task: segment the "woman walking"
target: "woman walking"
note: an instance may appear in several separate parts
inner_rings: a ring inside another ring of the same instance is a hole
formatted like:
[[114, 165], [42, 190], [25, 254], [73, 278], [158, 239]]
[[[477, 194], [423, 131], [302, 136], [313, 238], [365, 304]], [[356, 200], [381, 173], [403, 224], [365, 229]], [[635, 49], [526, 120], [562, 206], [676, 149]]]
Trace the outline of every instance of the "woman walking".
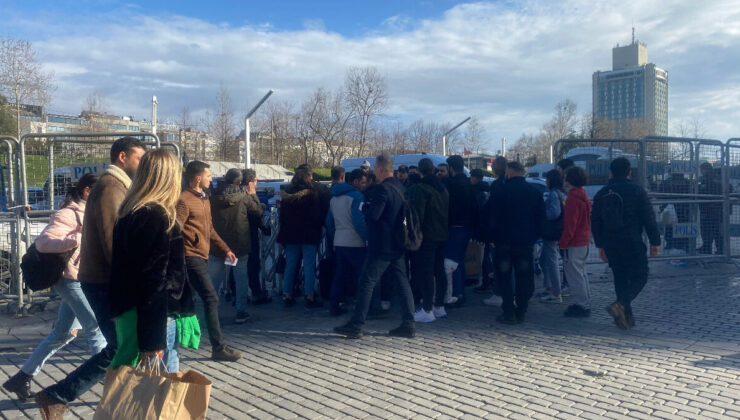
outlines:
[[80, 178], [75, 187], [69, 192], [63, 205], [52, 217], [50, 222], [35, 241], [36, 249], [42, 253], [65, 253], [74, 249], [60, 280], [52, 288], [61, 299], [58, 316], [51, 333], [42, 341], [22, 367], [19, 372], [3, 384], [4, 389], [16, 393], [21, 400], [32, 397], [30, 390], [30, 380], [38, 374], [47, 360], [54, 354], [75, 338], [79, 329], [86, 338], [91, 355], [95, 355], [107, 345], [106, 341], [99, 328], [94, 314], [77, 280], [80, 253], [81, 235], [86, 201], [92, 187], [97, 182], [97, 175], [87, 174]]
[[563, 228], [564, 203], [567, 197], [563, 189], [563, 181], [559, 170], [553, 169], [546, 174], [546, 180], [548, 192], [545, 201], [546, 218], [543, 228], [543, 248], [540, 260], [546, 289], [546, 294], [540, 298], [541, 302], [548, 303], [562, 303], [560, 271], [559, 266], [559, 251], [558, 242], [561, 237]]
[[176, 221], [176, 206], [180, 193], [179, 181], [182, 168], [177, 158], [167, 150], [158, 149], [147, 153], [142, 159], [136, 176], [119, 210], [119, 217], [113, 232], [112, 273], [109, 298], [118, 341], [118, 350], [111, 364], [112, 369], [122, 365], [135, 365], [140, 358], [160, 357], [163, 350], [168, 372], [178, 372], [179, 364], [175, 342], [176, 330], [182, 330], [177, 323], [185, 316], [194, 314], [193, 295], [185, 273], [184, 245], [180, 227]]

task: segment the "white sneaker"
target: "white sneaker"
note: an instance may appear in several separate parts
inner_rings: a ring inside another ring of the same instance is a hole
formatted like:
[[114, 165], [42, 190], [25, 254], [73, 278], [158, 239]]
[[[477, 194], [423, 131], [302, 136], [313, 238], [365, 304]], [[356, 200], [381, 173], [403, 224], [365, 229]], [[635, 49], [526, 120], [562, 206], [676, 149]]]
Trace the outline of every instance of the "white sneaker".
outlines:
[[453, 305], [457, 303], [458, 299], [456, 296], [452, 296], [444, 303], [451, 305]]
[[434, 317], [438, 319], [441, 318], [446, 318], [447, 314], [444, 306], [440, 307], [433, 307], [433, 313]]
[[492, 296], [488, 298], [483, 300], [483, 304], [490, 306], [501, 306], [501, 305], [503, 301], [501, 297], [496, 295], [492, 295]]
[[414, 314], [414, 319], [416, 322], [420, 322], [425, 323], [433, 322], [436, 320], [435, 316], [431, 311], [427, 312], [422, 309], [421, 309]]
[[562, 303], [562, 298], [563, 297], [550, 294], [547, 296], [541, 297], [540, 300], [543, 303]]
[[390, 310], [391, 302], [389, 301], [381, 301], [381, 307], [383, 311], [387, 311]]

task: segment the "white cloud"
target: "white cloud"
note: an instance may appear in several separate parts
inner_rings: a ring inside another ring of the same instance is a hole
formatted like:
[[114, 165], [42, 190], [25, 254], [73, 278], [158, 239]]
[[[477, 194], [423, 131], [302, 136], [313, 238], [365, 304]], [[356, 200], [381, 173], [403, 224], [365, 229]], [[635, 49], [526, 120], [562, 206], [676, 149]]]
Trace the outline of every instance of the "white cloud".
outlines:
[[733, 74], [740, 61], [740, 2], [726, 0], [645, 2], [638, 0], [603, 2], [576, 0], [557, 2], [531, 0], [520, 2], [462, 4], [452, 8], [438, 18], [414, 21], [404, 16], [391, 16], [364, 36], [350, 38], [325, 30], [321, 20], [306, 20], [302, 31], [278, 31], [269, 24], [235, 27], [179, 16], [149, 18], [134, 9], [124, 9], [116, 20], [80, 22], [65, 32], [58, 26], [44, 39], [44, 25], [34, 22], [40, 57], [56, 70], [59, 87], [52, 107], [74, 113], [90, 91], [99, 90], [120, 113], [148, 117], [150, 96], [158, 95], [160, 114], [174, 116], [185, 104], [193, 110], [210, 108], [221, 81], [231, 91], [236, 107], [243, 112], [269, 88], [277, 89], [274, 99], [299, 102], [317, 87], [335, 88], [341, 84], [346, 67], [357, 65], [375, 65], [387, 79], [392, 102], [388, 113], [410, 120], [421, 118], [453, 122], [472, 114], [478, 117], [495, 146], [501, 137], [516, 139], [522, 132], [535, 130], [551, 115], [554, 104], [567, 97], [577, 102], [581, 113], [591, 110], [591, 73], [611, 68], [611, 47], [628, 42], [633, 19], [639, 40], [648, 43], [650, 60], [669, 71], [669, 116], [672, 123], [697, 117], [705, 120], [708, 134], [721, 139], [740, 134], [738, 98], [740, 79]]

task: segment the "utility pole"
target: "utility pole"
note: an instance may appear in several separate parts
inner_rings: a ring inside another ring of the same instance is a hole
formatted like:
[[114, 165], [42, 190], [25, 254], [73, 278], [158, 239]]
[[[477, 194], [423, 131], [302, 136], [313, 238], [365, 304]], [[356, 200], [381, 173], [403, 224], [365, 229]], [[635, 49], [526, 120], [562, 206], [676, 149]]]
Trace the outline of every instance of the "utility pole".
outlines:
[[157, 131], [157, 104], [158, 104], [156, 96], [152, 96], [152, 134], [156, 135]]
[[449, 130], [445, 133], [444, 134], [442, 138], [442, 153], [445, 157], [447, 154], [447, 146], [446, 144], [447, 136], [455, 130], [467, 122], [472, 118], [470, 116]]
[[502, 156], [505, 157], [506, 157], [506, 139], [504, 138], [503, 137], [501, 141], [502, 143]]
[[270, 89], [268, 93], [248, 112], [245, 118], [245, 169], [251, 169], [251, 161], [250, 138], [250, 118], [267, 99], [274, 93], [274, 89]]

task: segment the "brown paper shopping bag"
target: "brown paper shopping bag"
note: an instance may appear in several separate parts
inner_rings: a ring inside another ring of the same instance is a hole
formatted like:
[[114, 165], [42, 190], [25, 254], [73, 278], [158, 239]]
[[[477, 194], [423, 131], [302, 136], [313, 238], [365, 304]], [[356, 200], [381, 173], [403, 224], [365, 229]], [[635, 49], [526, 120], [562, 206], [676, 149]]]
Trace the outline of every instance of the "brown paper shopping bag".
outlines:
[[106, 375], [103, 394], [95, 413], [94, 420], [128, 420], [132, 419], [151, 420], [168, 420], [205, 419], [211, 390], [211, 382], [201, 374], [191, 370], [174, 373], [163, 373], [137, 369], [130, 366], [122, 366], [116, 369], [109, 369]]

